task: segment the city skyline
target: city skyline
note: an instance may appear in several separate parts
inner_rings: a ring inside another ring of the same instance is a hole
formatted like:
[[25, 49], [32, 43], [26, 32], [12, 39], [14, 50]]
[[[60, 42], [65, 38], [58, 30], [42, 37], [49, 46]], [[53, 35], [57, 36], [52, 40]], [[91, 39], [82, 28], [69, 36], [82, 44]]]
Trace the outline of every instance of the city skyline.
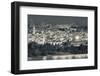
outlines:
[[88, 31], [87, 33], [88, 27], [87, 27], [88, 22], [88, 18], [86, 17], [80, 17], [64, 16], [58, 16], [36, 15], [28, 15], [28, 60], [47, 60], [64, 59], [81, 59], [88, 58]]

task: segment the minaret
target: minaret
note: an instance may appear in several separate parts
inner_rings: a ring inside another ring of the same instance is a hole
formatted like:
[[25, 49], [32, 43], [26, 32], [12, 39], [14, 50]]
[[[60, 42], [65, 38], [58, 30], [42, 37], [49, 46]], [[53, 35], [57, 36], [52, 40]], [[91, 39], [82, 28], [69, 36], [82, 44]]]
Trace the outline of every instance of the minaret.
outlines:
[[45, 35], [43, 35], [43, 45], [45, 42]]
[[35, 27], [35, 26], [33, 26], [33, 34], [35, 34], [35, 30], [36, 32]]

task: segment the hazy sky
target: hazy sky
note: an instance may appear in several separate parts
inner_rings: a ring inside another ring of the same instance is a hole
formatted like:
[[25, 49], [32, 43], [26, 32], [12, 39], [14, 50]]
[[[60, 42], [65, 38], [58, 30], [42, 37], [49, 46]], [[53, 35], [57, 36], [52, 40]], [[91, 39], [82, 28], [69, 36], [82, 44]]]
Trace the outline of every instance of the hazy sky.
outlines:
[[70, 16], [57, 16], [43, 15], [28, 15], [28, 24], [32, 24], [30, 25], [35, 24], [47, 23], [50, 24], [70, 24], [75, 23], [76, 25], [83, 26], [87, 26], [88, 22], [88, 17], [84, 17]]

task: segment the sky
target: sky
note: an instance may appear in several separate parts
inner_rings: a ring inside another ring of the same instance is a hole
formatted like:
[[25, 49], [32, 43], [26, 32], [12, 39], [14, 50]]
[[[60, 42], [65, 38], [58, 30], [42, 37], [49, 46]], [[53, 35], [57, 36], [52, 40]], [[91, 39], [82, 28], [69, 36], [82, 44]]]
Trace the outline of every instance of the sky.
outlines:
[[28, 18], [28, 23], [29, 25], [38, 24], [44, 23], [47, 24], [75, 24], [79, 26], [87, 26], [88, 22], [88, 17], [84, 17], [70, 16], [58, 16], [44, 15], [30, 15], [29, 13]]

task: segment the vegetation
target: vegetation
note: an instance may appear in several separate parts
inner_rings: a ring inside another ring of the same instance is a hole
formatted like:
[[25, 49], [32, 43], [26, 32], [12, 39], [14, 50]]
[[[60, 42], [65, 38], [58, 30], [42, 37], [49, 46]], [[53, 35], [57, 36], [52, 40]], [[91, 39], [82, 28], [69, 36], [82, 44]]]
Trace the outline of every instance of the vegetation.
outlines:
[[87, 54], [88, 53], [87, 46], [85, 45], [75, 46], [69, 44], [71, 43], [67, 42], [63, 42], [60, 46], [59, 44], [55, 44], [55, 45], [47, 43], [43, 44], [39, 44], [35, 42], [30, 42], [28, 45], [28, 57], [35, 57], [42, 56], [53, 55], [66, 54]]

